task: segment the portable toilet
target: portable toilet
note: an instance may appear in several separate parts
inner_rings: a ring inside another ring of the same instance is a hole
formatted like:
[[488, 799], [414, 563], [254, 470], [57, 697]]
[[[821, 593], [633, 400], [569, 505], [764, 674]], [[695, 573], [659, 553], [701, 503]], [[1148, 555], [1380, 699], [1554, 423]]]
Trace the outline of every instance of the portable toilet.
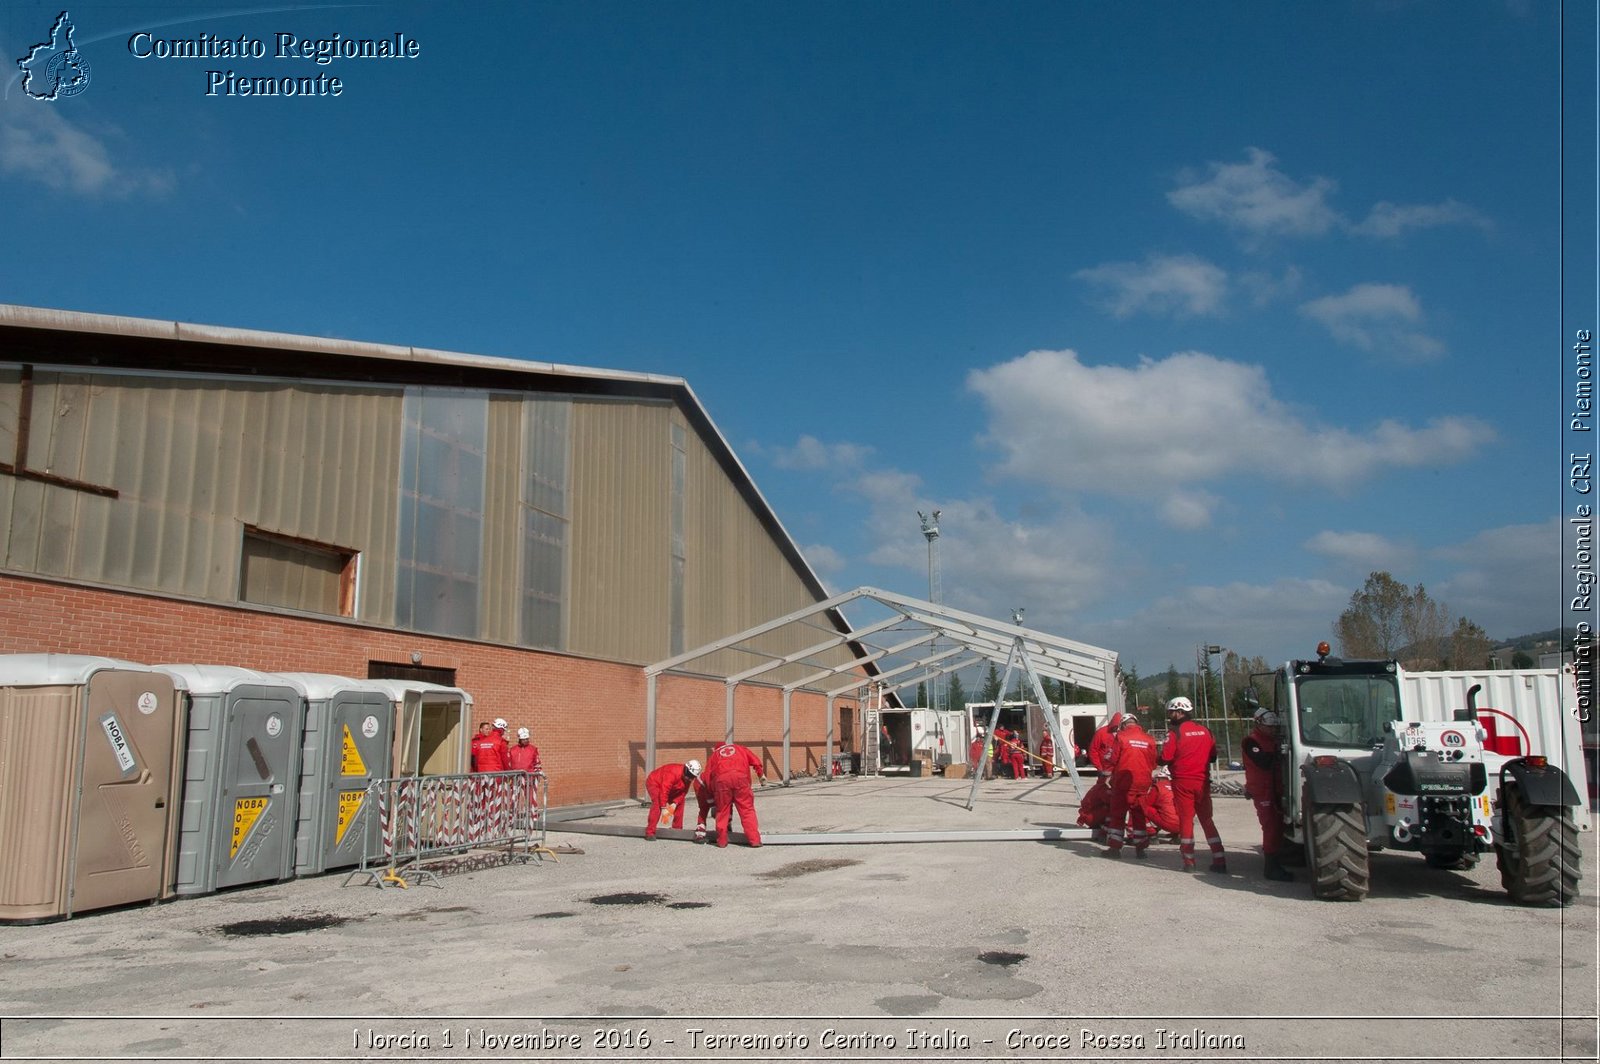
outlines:
[[0, 655], [0, 921], [40, 921], [68, 917], [85, 911], [154, 900], [166, 894], [174, 850], [183, 729], [182, 709], [172, 677], [145, 666], [102, 657], [49, 654]]
[[293, 875], [293, 841], [297, 800], [302, 723], [305, 711], [305, 693], [293, 682], [247, 669], [217, 665], [174, 664], [155, 667], [172, 677], [188, 705], [184, 780], [173, 890], [178, 895], [209, 894], [219, 889], [287, 879]]
[[385, 679], [373, 679], [366, 682], [388, 692], [395, 708], [395, 728], [392, 767], [394, 776], [441, 775], [461, 774], [467, 772], [473, 700], [465, 690], [420, 681]]
[[307, 707], [302, 746], [294, 867], [296, 875], [311, 875], [360, 863], [369, 817], [379, 815], [365, 805], [370, 782], [386, 777], [391, 769], [395, 709], [390, 693], [368, 682], [327, 674], [287, 673], [281, 676], [298, 684], [305, 691]]

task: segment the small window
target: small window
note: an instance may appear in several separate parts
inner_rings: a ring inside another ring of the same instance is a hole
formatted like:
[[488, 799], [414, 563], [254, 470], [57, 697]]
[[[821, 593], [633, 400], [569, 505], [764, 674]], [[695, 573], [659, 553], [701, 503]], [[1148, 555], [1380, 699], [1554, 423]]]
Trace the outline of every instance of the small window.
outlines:
[[358, 552], [349, 549], [276, 534], [247, 526], [244, 532], [241, 560], [239, 598], [245, 602], [339, 616], [354, 616]]

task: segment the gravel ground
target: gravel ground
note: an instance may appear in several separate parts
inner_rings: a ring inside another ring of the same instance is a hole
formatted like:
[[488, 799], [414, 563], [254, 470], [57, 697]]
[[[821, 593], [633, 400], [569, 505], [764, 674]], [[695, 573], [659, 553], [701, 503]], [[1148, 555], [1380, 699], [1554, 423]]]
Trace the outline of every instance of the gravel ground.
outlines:
[[[1507, 901], [1491, 858], [1467, 873], [1429, 870], [1415, 854], [1374, 854], [1372, 896], [1360, 903], [1317, 903], [1305, 883], [1263, 882], [1254, 814], [1245, 799], [1218, 797], [1217, 822], [1229, 849], [1229, 875], [1182, 874], [1175, 846], [1156, 845], [1149, 860], [1106, 861], [1088, 841], [729, 846], [560, 830], [549, 839], [584, 851], [520, 865], [485, 857], [431, 885], [380, 889], [327, 876], [87, 916], [51, 925], [0, 927], [0, 1058], [187, 1059], [910, 1059], [1403, 1059], [1596, 1058], [1597, 960], [1594, 833], [1585, 833], [1583, 895], [1568, 909], [1526, 909]], [[765, 834], [1074, 826], [1076, 798], [1068, 781], [986, 781], [971, 812], [968, 780], [851, 778], [759, 790], [756, 803]], [[642, 828], [645, 812], [631, 805], [567, 827]]]

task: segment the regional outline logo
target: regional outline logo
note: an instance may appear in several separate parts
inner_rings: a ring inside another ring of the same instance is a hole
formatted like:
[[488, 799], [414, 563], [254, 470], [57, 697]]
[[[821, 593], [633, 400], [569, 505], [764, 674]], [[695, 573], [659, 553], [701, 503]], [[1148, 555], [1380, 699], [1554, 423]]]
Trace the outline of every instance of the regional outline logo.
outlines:
[[[47, 41], [33, 46], [17, 62], [22, 74], [21, 88], [26, 95], [37, 100], [51, 101], [78, 95], [87, 88], [91, 77], [91, 66], [76, 47], [73, 40], [74, 26], [68, 11], [63, 10], [55, 21]], [[42, 91], [35, 91], [33, 83], [37, 75], [47, 87]], [[48, 55], [41, 73], [38, 67], [43, 55]]]

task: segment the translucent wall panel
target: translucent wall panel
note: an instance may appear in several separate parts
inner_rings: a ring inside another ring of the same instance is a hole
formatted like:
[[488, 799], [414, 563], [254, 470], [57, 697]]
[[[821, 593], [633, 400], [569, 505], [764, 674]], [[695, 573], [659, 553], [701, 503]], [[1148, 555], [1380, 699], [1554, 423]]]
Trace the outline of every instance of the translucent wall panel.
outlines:
[[566, 650], [567, 550], [570, 517], [568, 506], [570, 431], [570, 402], [564, 398], [529, 398], [524, 401], [525, 421], [522, 494], [523, 564], [522, 642], [526, 645], [557, 650]]
[[471, 638], [477, 637], [484, 525], [486, 430], [488, 398], [481, 392], [417, 388], [407, 390], [404, 403], [396, 601], [397, 623], [406, 628]]

